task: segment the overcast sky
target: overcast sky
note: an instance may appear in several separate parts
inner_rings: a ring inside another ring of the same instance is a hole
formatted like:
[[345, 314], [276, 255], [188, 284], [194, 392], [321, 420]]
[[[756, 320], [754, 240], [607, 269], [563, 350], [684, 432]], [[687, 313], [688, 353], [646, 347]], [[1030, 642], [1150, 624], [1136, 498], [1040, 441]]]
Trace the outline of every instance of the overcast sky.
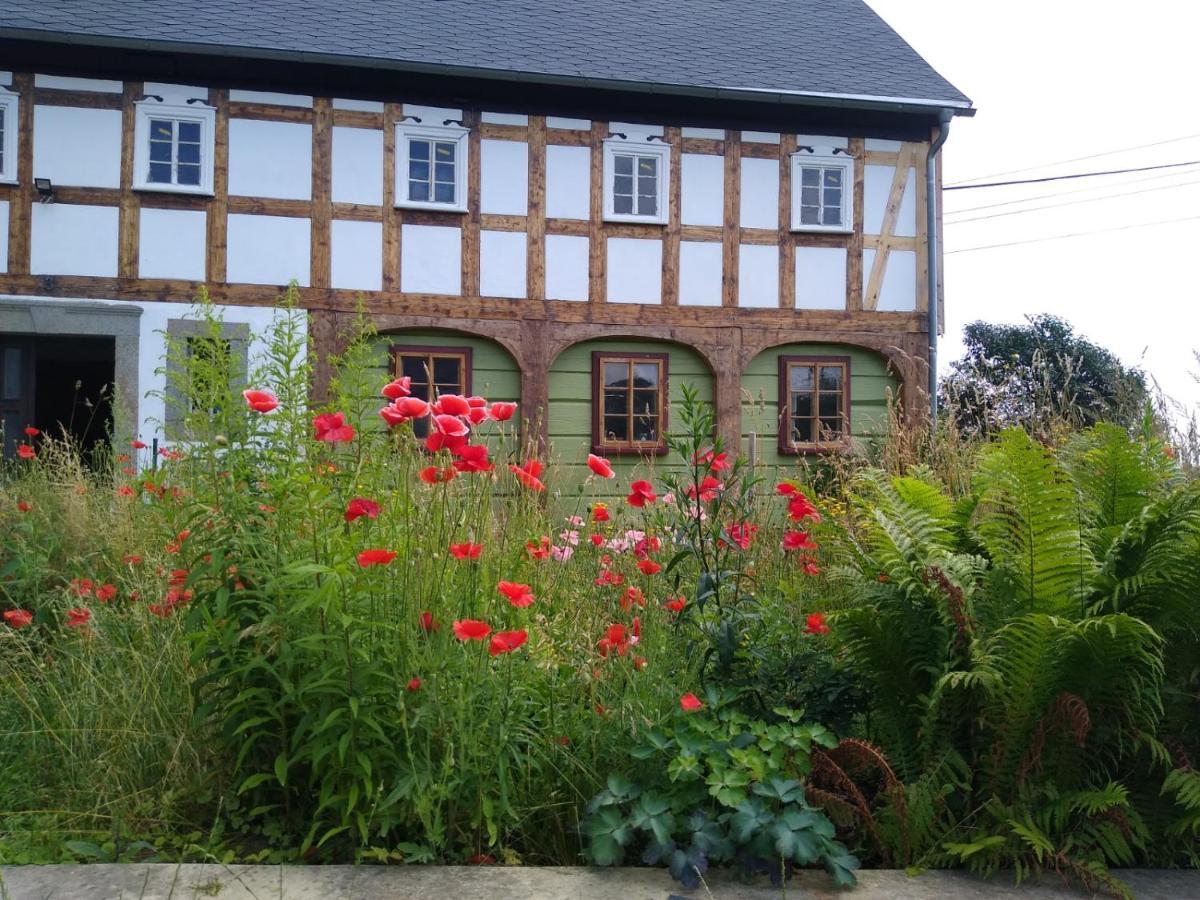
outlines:
[[[945, 150], [944, 183], [1003, 180], [1200, 160], [1200, 62], [1195, 41], [1200, 29], [1200, 4], [1190, 0], [1143, 0], [1139, 4], [1048, 0], [868, 0], [869, 5], [974, 102], [978, 112], [973, 119], [956, 118]], [[1062, 316], [1084, 335], [1151, 374], [1175, 399], [1200, 407], [1200, 388], [1190, 374], [1200, 369], [1191, 352], [1200, 349], [1197, 273], [1200, 269], [1200, 167], [1012, 187], [946, 192], [946, 326], [940, 367], [962, 354], [961, 327], [969, 321], [1020, 322], [1025, 315], [1046, 312]], [[1046, 237], [1191, 217], [1188, 221], [1054, 240]], [[996, 215], [1053, 204], [1055, 208], [1002, 216]], [[1019, 241], [1038, 241], [993, 249], [971, 249]], [[974, 207], [1018, 201], [1027, 202], [970, 211]]]

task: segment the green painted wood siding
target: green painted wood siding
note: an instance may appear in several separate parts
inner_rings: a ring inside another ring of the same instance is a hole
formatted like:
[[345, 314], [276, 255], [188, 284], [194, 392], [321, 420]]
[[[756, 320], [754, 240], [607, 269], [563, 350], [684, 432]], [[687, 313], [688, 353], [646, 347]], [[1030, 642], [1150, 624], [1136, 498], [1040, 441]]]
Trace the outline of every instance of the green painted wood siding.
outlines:
[[[587, 476], [586, 459], [591, 447], [592, 398], [592, 352], [607, 351], [615, 353], [664, 353], [669, 355], [668, 378], [672, 406], [668, 415], [670, 433], [679, 433], [678, 405], [682, 398], [683, 385], [688, 384], [696, 388], [702, 401], [711, 403], [713, 399], [713, 378], [704, 360], [692, 349], [679, 344], [624, 339], [588, 341], [566, 348], [554, 362], [550, 370], [548, 430], [551, 458], [559, 467], [561, 484], [550, 486], [570, 493]], [[618, 479], [606, 483], [613, 493], [626, 493], [630, 479], [676, 462], [672, 455], [654, 457], [618, 456], [609, 456], [618, 474]]]
[[778, 361], [780, 356], [842, 356], [850, 358], [850, 411], [851, 433], [857, 441], [867, 440], [881, 433], [886, 425], [886, 401], [888, 389], [894, 397], [898, 390], [898, 380], [889, 372], [884, 357], [870, 351], [850, 346], [834, 344], [797, 343], [772, 348], [755, 357], [745, 371], [742, 382], [742, 451], [747, 451], [750, 432], [757, 433], [757, 463], [765, 466], [790, 468], [796, 465], [797, 457], [778, 453], [779, 412]]

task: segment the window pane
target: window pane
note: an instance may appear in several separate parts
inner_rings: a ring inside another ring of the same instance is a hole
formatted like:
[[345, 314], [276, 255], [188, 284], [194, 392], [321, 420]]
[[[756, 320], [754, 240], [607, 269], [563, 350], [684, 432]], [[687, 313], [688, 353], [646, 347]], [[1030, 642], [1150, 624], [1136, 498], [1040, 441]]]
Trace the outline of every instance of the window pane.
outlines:
[[824, 391], [830, 390], [835, 391], [840, 391], [842, 387], [843, 370], [841, 366], [822, 366], [820, 369], [820, 389]]
[[149, 146], [150, 152], [150, 161], [170, 162], [172, 155], [172, 144], [168, 141], [151, 141]]
[[802, 207], [800, 219], [801, 224], [810, 225], [820, 224], [819, 217], [819, 210], [815, 207]]
[[603, 379], [605, 387], [624, 386], [628, 386], [629, 369], [628, 364], [621, 362], [605, 362], [603, 366]]
[[456, 358], [434, 358], [433, 367], [434, 380], [439, 384], [447, 384], [454, 385], [456, 389], [460, 389], [462, 381], [461, 376], [461, 360]]
[[152, 141], [163, 140], [170, 142], [174, 139], [173, 122], [169, 120], [164, 120], [152, 119], [150, 123], [150, 138]]
[[834, 207], [825, 207], [822, 224], [830, 226], [841, 225], [842, 221], [841, 212], [840, 208]]
[[413, 180], [430, 181], [430, 165], [428, 161], [410, 159], [409, 164], [409, 178]]
[[618, 214], [632, 214], [633, 210], [633, 197], [628, 195], [616, 195], [614, 198], [614, 212]]
[[171, 167], [170, 163], [151, 163], [149, 169], [149, 182], [156, 183], [168, 184], [172, 183], [171, 171]]
[[792, 415], [794, 419], [807, 418], [812, 416], [812, 398], [811, 394], [792, 394]]
[[824, 170], [824, 186], [827, 188], [835, 188], [840, 189], [842, 185], [842, 169], [838, 168], [829, 168]]
[[815, 187], [819, 185], [820, 181], [820, 170], [810, 167], [805, 167], [801, 169], [801, 182], [802, 186], [811, 186]]
[[200, 143], [200, 123], [196, 122], [178, 122], [178, 138], [180, 142]]
[[624, 415], [628, 413], [628, 406], [629, 396], [627, 392], [623, 390], [614, 391], [607, 389], [604, 393], [604, 411], [606, 415], [614, 415], [612, 414]]
[[842, 201], [842, 193], [840, 189], [827, 188], [824, 192], [823, 201], [824, 206], [829, 207], [840, 208]]
[[614, 178], [614, 193], [620, 195], [633, 195], [633, 178], [629, 175], [616, 175]]
[[634, 366], [634, 385], [640, 387], [657, 387], [659, 379], [659, 366], [655, 363], [636, 363]]
[[178, 146], [178, 161], [182, 163], [190, 163], [199, 164], [200, 160], [200, 145], [193, 143], [181, 143]]
[[[5, 347], [3, 358], [3, 378], [2, 382], [3, 388], [3, 399], [8, 400], [20, 399], [22, 390], [22, 350], [17, 347]], [[10, 438], [14, 435], [6, 433], [6, 437]]]
[[800, 419], [793, 422], [792, 435], [792, 441], [795, 443], [810, 443], [813, 441], [812, 432], [812, 424], [811, 419]]
[[819, 202], [819, 189], [815, 187], [803, 187], [801, 191], [801, 204], [807, 206], [816, 206]]
[[836, 417], [840, 415], [841, 409], [841, 394], [831, 393], [821, 393], [819, 396], [819, 415], [826, 416]]
[[643, 178], [656, 178], [657, 174], [657, 157], [647, 156], [638, 157], [638, 168], [639, 176]]
[[648, 416], [644, 415], [639, 415], [634, 418], [634, 440], [640, 442], [652, 442], [657, 440], [657, 416], [653, 415]]
[[196, 186], [200, 185], [200, 170], [199, 165], [193, 164], [180, 164], [178, 167], [178, 176], [177, 183], [181, 185]]
[[615, 441], [629, 441], [628, 420], [625, 416], [616, 416], [610, 415], [605, 417], [604, 424], [604, 436], [606, 440]]
[[633, 172], [633, 157], [625, 155], [616, 155], [614, 158], [614, 173], [617, 175], [625, 175], [632, 176]]
[[446, 163], [438, 162], [435, 166], [435, 179], [440, 182], [453, 183], [455, 179], [454, 167], [454, 163]]
[[447, 142], [437, 142], [435, 154], [436, 152], [435, 160], [439, 163], [454, 163], [456, 152], [456, 144]]
[[793, 391], [811, 391], [813, 387], [813, 370], [812, 366], [796, 365], [790, 366], [790, 389]]
[[414, 159], [428, 161], [430, 157], [430, 145], [428, 141], [418, 140], [410, 140], [409, 145], [409, 156], [410, 160]]
[[451, 203], [455, 202], [455, 185], [451, 183], [449, 184], [438, 182], [435, 185], [435, 194], [434, 198], [436, 202], [447, 203]]
[[425, 181], [410, 180], [409, 185], [409, 201], [428, 201], [430, 197], [429, 183]]
[[658, 394], [656, 391], [635, 391], [633, 395], [634, 412], [638, 414], [657, 416]]
[[653, 196], [640, 195], [638, 201], [638, 215], [649, 216], [657, 215], [657, 197]]
[[838, 438], [843, 434], [842, 425], [842, 420], [839, 418], [820, 418], [821, 439], [825, 440]]
[[426, 369], [426, 361], [423, 357], [417, 356], [401, 356], [401, 374], [412, 379], [414, 389], [418, 383], [425, 384], [429, 381]]

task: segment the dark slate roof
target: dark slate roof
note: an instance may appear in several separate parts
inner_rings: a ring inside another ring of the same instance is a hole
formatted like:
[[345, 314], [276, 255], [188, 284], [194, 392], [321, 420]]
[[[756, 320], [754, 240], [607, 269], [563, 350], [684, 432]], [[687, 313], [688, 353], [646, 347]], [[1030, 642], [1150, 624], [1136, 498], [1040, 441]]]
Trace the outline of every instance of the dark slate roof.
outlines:
[[562, 83], [669, 85], [704, 94], [724, 90], [918, 101], [939, 106], [966, 107], [968, 99], [941, 76], [861, 0], [0, 0], [0, 36], [113, 45], [130, 48], [174, 46], [179, 50], [222, 50], [246, 56], [276, 57], [303, 54], [309, 60], [477, 73], [498, 78], [531, 78]]

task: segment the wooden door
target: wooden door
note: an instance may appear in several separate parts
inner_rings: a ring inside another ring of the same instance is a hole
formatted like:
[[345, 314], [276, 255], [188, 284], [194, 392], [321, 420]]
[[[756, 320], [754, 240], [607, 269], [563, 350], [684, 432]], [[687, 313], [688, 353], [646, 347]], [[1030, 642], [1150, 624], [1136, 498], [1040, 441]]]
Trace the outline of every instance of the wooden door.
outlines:
[[27, 440], [23, 430], [34, 421], [35, 377], [34, 346], [32, 338], [0, 337], [0, 428], [3, 438], [2, 457], [9, 458], [15, 456], [17, 445]]

